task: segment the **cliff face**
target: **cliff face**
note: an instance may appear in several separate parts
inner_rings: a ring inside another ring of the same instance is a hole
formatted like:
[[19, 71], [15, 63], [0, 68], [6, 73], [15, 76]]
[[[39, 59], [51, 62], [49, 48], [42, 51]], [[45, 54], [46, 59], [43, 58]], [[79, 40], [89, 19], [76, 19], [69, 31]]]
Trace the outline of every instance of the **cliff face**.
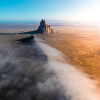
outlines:
[[47, 21], [42, 19], [41, 23], [40, 21], [40, 26], [39, 26], [37, 31], [40, 33], [54, 33], [52, 29], [50, 29], [50, 25], [49, 25], [45, 22]]

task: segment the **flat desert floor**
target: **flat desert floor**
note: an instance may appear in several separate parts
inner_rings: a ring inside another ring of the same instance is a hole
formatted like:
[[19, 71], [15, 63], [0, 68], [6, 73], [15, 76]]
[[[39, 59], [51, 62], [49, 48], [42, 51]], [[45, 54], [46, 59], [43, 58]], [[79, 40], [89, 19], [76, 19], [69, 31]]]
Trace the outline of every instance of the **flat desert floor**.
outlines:
[[56, 33], [54, 34], [47, 34], [43, 35], [41, 34], [35, 35], [34, 34], [35, 38], [39, 38], [43, 40], [44, 40], [45, 43], [48, 44], [53, 47], [57, 49], [63, 53], [66, 57], [67, 62], [71, 64], [76, 66], [76, 68], [77, 68], [88, 74], [91, 79], [100, 79], [100, 27], [88, 26], [51, 26], [52, 28]]

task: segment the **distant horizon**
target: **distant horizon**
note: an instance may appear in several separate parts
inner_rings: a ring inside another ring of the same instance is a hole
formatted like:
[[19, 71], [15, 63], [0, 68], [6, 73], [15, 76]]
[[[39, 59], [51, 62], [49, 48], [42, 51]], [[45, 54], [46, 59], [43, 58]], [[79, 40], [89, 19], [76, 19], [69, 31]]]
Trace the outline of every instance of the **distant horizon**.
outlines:
[[[64, 24], [64, 26], [69, 25], [87, 25], [91, 26], [92, 25], [96, 26], [100, 26], [100, 22], [87, 22], [75, 21], [71, 21], [57, 20], [48, 20], [44, 19], [46, 20], [48, 24], [53, 26], [56, 25], [61, 26], [59, 25], [63, 26]], [[35, 20], [29, 21], [0, 21], [0, 24], [30, 24], [39, 25], [41, 20], [43, 19], [39, 20]]]

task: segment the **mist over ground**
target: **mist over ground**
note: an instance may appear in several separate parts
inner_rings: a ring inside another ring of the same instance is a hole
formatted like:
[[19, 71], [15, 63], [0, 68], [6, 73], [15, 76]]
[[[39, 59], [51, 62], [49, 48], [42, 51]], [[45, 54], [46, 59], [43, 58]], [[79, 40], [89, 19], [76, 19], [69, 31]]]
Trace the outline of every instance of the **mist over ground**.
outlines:
[[99, 100], [100, 96], [99, 97], [100, 91], [100, 90], [97, 86], [97, 85], [96, 81], [94, 81], [88, 78], [88, 75], [87, 75], [83, 73], [79, 70], [74, 67], [76, 66], [73, 66], [65, 62], [65, 57], [62, 53], [57, 50], [53, 48], [48, 45], [42, 43], [42, 41], [37, 39], [37, 42], [42, 49], [45, 53], [47, 55], [49, 63], [48, 61], [48, 67], [53, 70], [54, 70], [54, 71], [58, 77], [60, 83], [63, 87], [65, 91], [65, 95], [67, 99], [68, 100]]
[[0, 49], [0, 100], [38, 100], [42, 99], [45, 100], [62, 100], [60, 99], [66, 100], [65, 96], [64, 95], [64, 91], [58, 80], [57, 76], [55, 75], [53, 71], [46, 68], [47, 67], [46, 64], [48, 61], [47, 57], [40, 48], [35, 41], [33, 41], [31, 42], [26, 44], [20, 43], [16, 43], [13, 45], [8, 44], [10, 43], [3, 45], [5, 44], [0, 44], [1, 48]]
[[[71, 65], [66, 63], [65, 61], [66, 55], [65, 57], [62, 53], [55, 49], [41, 42], [45, 42], [39, 39], [36, 39], [36, 42], [32, 41], [28, 43], [21, 43], [14, 41], [16, 40], [27, 36], [28, 35], [23, 36], [21, 35], [3, 36], [4, 35], [0, 36], [0, 100], [41, 100], [39, 99], [46, 100], [99, 100], [100, 96], [99, 97], [100, 92], [99, 87], [98, 89], [96, 81], [94, 81], [88, 78], [88, 75], [84, 74]], [[15, 32], [26, 31], [37, 29], [38, 25], [37, 26], [32, 24], [6, 24], [6, 26], [0, 25], [2, 26], [0, 30], [0, 31], [5, 33], [6, 32], [11, 33]], [[53, 29], [62, 33], [66, 33], [66, 27], [67, 29], [68, 33], [70, 29], [78, 35], [77, 30], [72, 30], [72, 27], [76, 29], [78, 29], [79, 32], [83, 32], [84, 28], [84, 25], [81, 30], [77, 25], [76, 27], [70, 26], [55, 26], [54, 24]], [[87, 30], [90, 28], [86, 26], [85, 26]]]
[[[39, 99], [46, 100], [90, 100], [88, 99], [95, 100], [99, 100], [98, 92], [96, 87], [95, 82], [91, 81], [90, 79], [86, 78], [87, 76], [83, 74], [76, 69], [72, 66], [68, 64], [66, 64], [64, 58], [65, 56], [61, 53], [55, 49], [43, 43], [42, 42], [41, 40], [37, 39], [35, 40], [38, 42], [32, 41], [28, 43], [20, 43], [15, 41], [14, 40], [12, 44], [9, 38], [19, 37], [21, 35], [12, 35], [14, 36], [2, 36], [2, 38], [0, 44], [0, 92], [0, 100], [41, 100]], [[2, 39], [5, 37], [6, 41]]]

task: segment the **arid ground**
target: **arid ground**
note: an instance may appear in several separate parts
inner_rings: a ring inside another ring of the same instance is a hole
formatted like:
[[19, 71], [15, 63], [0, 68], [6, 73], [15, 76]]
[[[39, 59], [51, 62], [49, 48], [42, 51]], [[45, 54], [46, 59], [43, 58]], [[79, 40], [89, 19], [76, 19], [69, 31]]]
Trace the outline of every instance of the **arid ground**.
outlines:
[[[75, 67], [81, 70], [89, 75], [91, 79], [96, 79], [94, 78], [100, 79], [100, 27], [96, 26], [87, 26], [73, 25], [69, 25], [67, 26], [51, 26], [51, 27], [55, 32], [55, 34], [34, 34], [35, 38], [39, 38], [43, 40], [44, 40], [45, 43], [48, 44], [53, 47], [57, 49], [63, 53], [66, 57], [66, 61], [71, 64], [77, 66]], [[0, 35], [0, 40], [2, 43], [2, 40], [9, 41], [11, 42], [24, 37], [31, 36], [29, 35], [14, 35], [10, 36], [4, 35], [6, 36]], [[29, 29], [30, 26], [27, 27], [27, 26], [21, 28], [20, 31], [31, 31], [37, 29], [37, 26], [33, 27], [35, 25], [31, 25], [31, 28]], [[18, 31], [19, 29], [18, 30], [15, 28], [14, 31], [10, 30], [4, 30], [5, 28], [4, 29], [0, 31], [4, 33], [7, 32], [9, 33]], [[6, 38], [9, 37], [10, 39]], [[13, 26], [15, 27], [17, 26]]]
[[[67, 100], [73, 99], [78, 100], [99, 100], [99, 96], [100, 92], [99, 88], [100, 86], [100, 35], [100, 31], [99, 27], [89, 26], [51, 26], [51, 27], [55, 32], [55, 34], [34, 34], [35, 40], [25, 42], [17, 41], [15, 40], [19, 40], [30, 36], [30, 34], [26, 34], [0, 35], [0, 76], [1, 74], [0, 80], [1, 78], [0, 87], [0, 100], [31, 100], [35, 99], [36, 100], [40, 100], [40, 98], [44, 99], [53, 100], [62, 100], [60, 99]], [[25, 30], [19, 29], [23, 32]], [[60, 53], [62, 52], [65, 56], [64, 56]], [[8, 30], [9, 34], [11, 30]], [[82, 71], [83, 73], [80, 72]]]
[[79, 69], [84, 71], [85, 73], [89, 74], [91, 79], [100, 79], [100, 27], [88, 26], [51, 26], [52, 28], [56, 33], [51, 35], [50, 34], [46, 35], [48, 34], [42, 35], [35, 35], [36, 39], [37, 37], [43, 39], [41, 40], [46, 40], [44, 41], [47, 45], [48, 44], [62, 52], [62, 53], [67, 56], [66, 57], [67, 62], [73, 65], [76, 65], [76, 68], [80, 68]]

